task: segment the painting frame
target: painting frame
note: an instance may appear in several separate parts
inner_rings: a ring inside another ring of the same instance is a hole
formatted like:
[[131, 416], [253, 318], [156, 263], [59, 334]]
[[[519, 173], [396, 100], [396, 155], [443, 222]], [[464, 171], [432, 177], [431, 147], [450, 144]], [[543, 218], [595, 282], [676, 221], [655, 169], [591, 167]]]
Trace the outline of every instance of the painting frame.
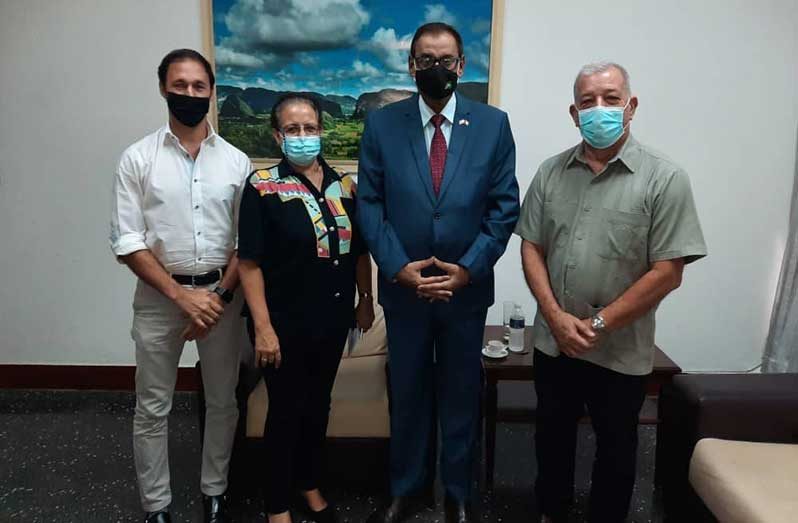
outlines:
[[[500, 86], [502, 62], [503, 27], [505, 0], [491, 0], [491, 16], [487, 103], [498, 107], [500, 103]], [[201, 6], [201, 21], [203, 32], [203, 53], [216, 71], [213, 8], [213, 0], [200, 0]], [[358, 164], [357, 160], [347, 160], [325, 159], [332, 167], [342, 171], [356, 173]], [[209, 120], [215, 129], [219, 130], [219, 119], [216, 90], [215, 88], [208, 115]], [[249, 157], [254, 168], [264, 168], [279, 163], [280, 158], [258, 157]]]

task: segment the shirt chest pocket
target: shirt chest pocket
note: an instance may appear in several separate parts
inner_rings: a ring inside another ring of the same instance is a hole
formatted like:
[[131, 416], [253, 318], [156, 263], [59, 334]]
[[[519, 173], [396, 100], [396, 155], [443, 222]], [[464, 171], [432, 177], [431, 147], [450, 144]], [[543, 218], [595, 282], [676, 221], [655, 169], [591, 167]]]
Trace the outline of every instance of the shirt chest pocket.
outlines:
[[648, 261], [648, 235], [650, 224], [650, 216], [643, 214], [632, 213], [608, 209], [603, 209], [603, 216], [599, 225], [601, 230], [597, 232], [598, 239], [597, 254], [605, 259], [618, 260]]

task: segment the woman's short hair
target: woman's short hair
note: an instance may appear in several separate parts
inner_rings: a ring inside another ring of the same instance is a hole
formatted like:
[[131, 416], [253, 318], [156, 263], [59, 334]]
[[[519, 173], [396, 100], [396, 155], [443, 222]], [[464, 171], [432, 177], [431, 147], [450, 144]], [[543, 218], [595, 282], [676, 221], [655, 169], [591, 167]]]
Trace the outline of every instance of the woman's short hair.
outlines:
[[322, 112], [320, 102], [313, 96], [306, 93], [296, 93], [292, 92], [281, 95], [272, 107], [270, 119], [272, 129], [276, 130], [280, 130], [279, 113], [284, 107], [296, 103], [303, 103], [312, 107], [316, 113], [318, 126], [322, 126]]

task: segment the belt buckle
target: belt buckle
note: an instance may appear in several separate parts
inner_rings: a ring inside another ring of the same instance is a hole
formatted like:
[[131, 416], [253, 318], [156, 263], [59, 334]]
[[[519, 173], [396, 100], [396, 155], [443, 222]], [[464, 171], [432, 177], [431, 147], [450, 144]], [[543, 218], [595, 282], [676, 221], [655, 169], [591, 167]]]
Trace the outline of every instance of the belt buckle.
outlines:
[[218, 279], [214, 282], [210, 282], [212, 283], [221, 282], [223, 275], [222, 268], [218, 268], [214, 271], [213, 271], [199, 275], [192, 275], [191, 277], [192, 287], [196, 287], [202, 285], [196, 282], [198, 278], [206, 278], [210, 276], [215, 271], [218, 275]]

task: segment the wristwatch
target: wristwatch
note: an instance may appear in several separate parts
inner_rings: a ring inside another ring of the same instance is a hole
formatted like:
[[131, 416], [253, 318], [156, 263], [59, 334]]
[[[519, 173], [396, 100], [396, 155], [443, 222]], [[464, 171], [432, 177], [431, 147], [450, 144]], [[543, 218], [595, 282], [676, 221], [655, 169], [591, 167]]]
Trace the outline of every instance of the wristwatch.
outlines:
[[604, 319], [601, 315], [597, 313], [591, 319], [591, 328], [595, 331], [600, 333], [606, 330], [606, 323]]
[[216, 286], [212, 292], [216, 294], [227, 304], [231, 303], [234, 297], [234, 292], [230, 290], [224, 288], [220, 286]]

